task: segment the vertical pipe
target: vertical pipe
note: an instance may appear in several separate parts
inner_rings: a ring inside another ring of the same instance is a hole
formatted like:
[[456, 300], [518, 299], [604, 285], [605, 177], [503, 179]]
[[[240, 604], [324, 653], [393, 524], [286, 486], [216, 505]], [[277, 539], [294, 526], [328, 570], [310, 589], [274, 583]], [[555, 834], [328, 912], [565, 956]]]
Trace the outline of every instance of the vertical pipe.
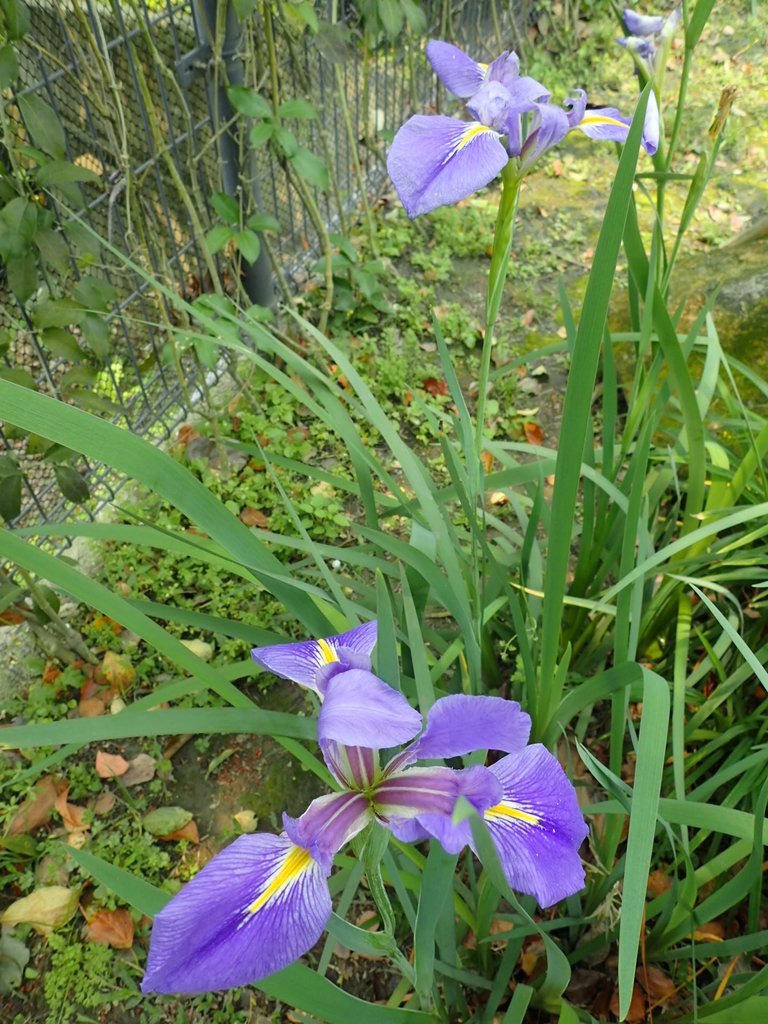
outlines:
[[[242, 168], [236, 130], [232, 122], [235, 114], [227, 96], [226, 85], [244, 85], [244, 67], [240, 52], [243, 32], [230, 0], [193, 0], [192, 4], [196, 34], [200, 47], [210, 46], [215, 61], [217, 44], [216, 27], [220, 5], [226, 5], [226, 26], [220, 55], [223, 63], [224, 76], [214, 76], [214, 60], [208, 64], [207, 81], [213, 133], [218, 140], [218, 149], [222, 187], [227, 194], [240, 201], [241, 185], [246, 183], [257, 209], [261, 206], [259, 187], [255, 164], [249, 151]], [[252, 265], [243, 259], [241, 263], [241, 279], [246, 293], [252, 302], [265, 306], [272, 306], [276, 300], [267, 250], [262, 243], [259, 257]]]

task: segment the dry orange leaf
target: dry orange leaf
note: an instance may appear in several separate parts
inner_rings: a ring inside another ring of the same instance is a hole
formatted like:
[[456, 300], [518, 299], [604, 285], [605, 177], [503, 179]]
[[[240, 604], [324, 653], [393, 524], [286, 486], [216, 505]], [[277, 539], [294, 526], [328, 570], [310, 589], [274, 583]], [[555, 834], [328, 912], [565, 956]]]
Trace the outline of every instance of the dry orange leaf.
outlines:
[[486, 450], [483, 450], [480, 457], [486, 474], [490, 473], [494, 464], [495, 459], [492, 453]]
[[105, 713], [106, 709], [104, 702], [96, 697], [81, 698], [78, 706], [78, 710], [80, 717], [94, 717], [99, 716]]
[[[629, 1009], [627, 1015], [624, 1019], [630, 1024], [643, 1024], [646, 1019], [646, 1014], [645, 1010], [646, 1002], [645, 996], [639, 985], [635, 984], [633, 987], [633, 991]], [[618, 1018], [619, 1014], [619, 1009], [618, 990], [615, 990], [610, 1001], [610, 1010], [613, 1015]]]
[[177, 439], [180, 444], [186, 445], [191, 441], [198, 438], [200, 436], [196, 430], [190, 424], [185, 424], [180, 427], [177, 435]]
[[127, 656], [109, 650], [104, 656], [101, 667], [101, 672], [105, 680], [112, 686], [121, 691], [128, 689], [136, 681], [136, 671]]
[[672, 884], [671, 880], [666, 872], [661, 869], [656, 869], [649, 874], [647, 886], [647, 891], [650, 896], [656, 897], [662, 894], [670, 888]]
[[9, 835], [17, 835], [34, 831], [48, 821], [59, 794], [67, 790], [67, 786], [63, 779], [52, 776], [45, 776], [35, 785], [33, 793], [22, 803], [11, 820], [7, 833]]
[[162, 841], [172, 841], [185, 840], [193, 844], [199, 844], [199, 834], [197, 826], [194, 820], [191, 820], [181, 828], [169, 834], [155, 837]]
[[723, 925], [719, 920], [715, 920], [702, 925], [694, 930], [694, 938], [699, 942], [722, 941], [725, 937], [725, 930]]
[[107, 779], [124, 775], [129, 770], [129, 764], [122, 756], [115, 754], [111, 754], [99, 750], [96, 754], [95, 765], [97, 774], [102, 778]]
[[544, 436], [541, 427], [536, 423], [532, 421], [527, 421], [523, 423], [523, 428], [526, 440], [529, 444], [540, 445], [544, 443]]
[[130, 949], [133, 943], [134, 933], [134, 925], [129, 911], [125, 909], [99, 909], [89, 918], [85, 927], [85, 932], [88, 938], [96, 944], [109, 946], [115, 949]]
[[42, 675], [42, 683], [45, 685], [51, 685], [57, 680], [61, 673], [60, 669], [54, 662], [47, 662]]
[[245, 506], [242, 510], [239, 516], [240, 519], [245, 525], [265, 529], [269, 528], [269, 520], [263, 511], [250, 506]]
[[491, 505], [498, 506], [507, 504], [509, 500], [505, 492], [501, 491], [494, 491], [490, 493], [489, 498]]
[[437, 396], [448, 395], [449, 389], [447, 382], [443, 379], [439, 379], [432, 377], [428, 377], [422, 381], [422, 386], [430, 395]]
[[69, 790], [69, 785], [57, 796], [54, 805], [61, 817], [65, 828], [70, 832], [81, 832], [90, 826], [85, 822], [86, 808], [78, 805], [68, 803], [67, 798]]
[[653, 965], [647, 965], [644, 970], [642, 967], [637, 969], [636, 977], [646, 990], [651, 1001], [655, 1003], [663, 1003], [674, 997], [677, 991], [677, 987], [671, 977], [659, 968]]

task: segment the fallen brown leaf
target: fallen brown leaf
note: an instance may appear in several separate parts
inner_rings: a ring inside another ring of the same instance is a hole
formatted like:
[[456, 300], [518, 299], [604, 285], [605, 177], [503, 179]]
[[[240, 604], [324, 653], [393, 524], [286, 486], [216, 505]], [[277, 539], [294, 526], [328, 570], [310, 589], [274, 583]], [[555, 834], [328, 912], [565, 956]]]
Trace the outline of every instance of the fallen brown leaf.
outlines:
[[106, 945], [116, 949], [129, 949], [133, 946], [134, 930], [134, 925], [129, 911], [125, 909], [99, 909], [87, 921], [85, 928], [85, 934], [93, 942], [100, 945]]
[[242, 510], [239, 516], [240, 520], [247, 526], [252, 527], [257, 527], [263, 529], [268, 529], [269, 525], [269, 519], [263, 511], [251, 506], [245, 506]]
[[[633, 987], [633, 991], [628, 1013], [624, 1019], [629, 1024], [642, 1024], [646, 1019], [646, 1011], [645, 1013], [646, 1001], [645, 996], [639, 985], [635, 984]], [[613, 1015], [618, 1018], [619, 1014], [619, 1009], [618, 990], [615, 990], [610, 1000], [610, 1010]]]
[[187, 824], [171, 833], [164, 835], [156, 836], [161, 841], [174, 841], [185, 840], [193, 844], [198, 844], [200, 840], [197, 826], [194, 820], [190, 820]]
[[654, 897], [661, 895], [671, 887], [672, 883], [666, 871], [662, 869], [656, 869], [649, 874], [647, 886], [647, 894]]
[[422, 387], [430, 394], [434, 396], [441, 396], [448, 395], [449, 389], [447, 382], [443, 379], [439, 379], [432, 377], [428, 377], [422, 381]]
[[523, 428], [526, 440], [529, 444], [538, 445], [542, 445], [544, 441], [544, 437], [542, 429], [537, 423], [530, 421], [523, 422]]
[[155, 776], [156, 762], [150, 755], [143, 753], [138, 755], [130, 761], [128, 771], [121, 777], [121, 781], [124, 786], [129, 787], [145, 783], [152, 780]]
[[111, 754], [99, 750], [96, 754], [95, 765], [96, 771], [99, 777], [107, 779], [124, 775], [129, 770], [129, 764], [122, 756], [115, 754]]
[[45, 776], [36, 783], [33, 793], [22, 803], [11, 820], [7, 831], [7, 835], [17, 835], [32, 832], [47, 822], [54, 808], [57, 797], [68, 788], [66, 783], [63, 779], [53, 776]]
[[105, 680], [118, 691], [124, 692], [132, 686], [136, 679], [136, 671], [126, 655], [107, 650], [104, 656], [101, 667], [101, 672]]
[[104, 702], [97, 697], [81, 698], [78, 706], [78, 710], [80, 717], [96, 717], [105, 714], [106, 710], [106, 706]]
[[65, 828], [69, 832], [78, 832], [83, 831], [89, 827], [85, 820], [87, 809], [79, 805], [71, 804], [67, 801], [69, 786], [67, 786], [56, 798], [54, 806], [60, 815]]
[[644, 987], [651, 1001], [656, 1004], [667, 1002], [676, 995], [677, 988], [672, 978], [659, 968], [653, 965], [648, 965], [644, 968], [638, 968], [636, 974], [637, 981]]

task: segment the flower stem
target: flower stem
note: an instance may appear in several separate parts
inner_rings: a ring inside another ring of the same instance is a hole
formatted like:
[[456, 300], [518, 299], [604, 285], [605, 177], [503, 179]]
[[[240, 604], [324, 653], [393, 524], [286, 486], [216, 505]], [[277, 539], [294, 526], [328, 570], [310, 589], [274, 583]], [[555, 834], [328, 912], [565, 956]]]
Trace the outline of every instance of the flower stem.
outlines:
[[485, 412], [489, 382], [494, 327], [498, 316], [507, 272], [513, 237], [514, 221], [518, 203], [521, 180], [515, 162], [510, 160], [502, 172], [502, 194], [497, 216], [486, 300], [485, 329], [478, 386], [478, 396], [476, 414], [476, 453], [479, 459], [482, 452], [485, 421]]

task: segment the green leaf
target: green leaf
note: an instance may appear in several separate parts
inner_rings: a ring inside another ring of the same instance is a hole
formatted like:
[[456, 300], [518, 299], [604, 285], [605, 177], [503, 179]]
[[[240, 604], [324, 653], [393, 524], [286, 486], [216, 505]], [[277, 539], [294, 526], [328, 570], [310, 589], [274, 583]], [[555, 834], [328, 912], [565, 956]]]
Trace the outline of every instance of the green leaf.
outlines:
[[36, 232], [34, 240], [43, 262], [59, 274], [64, 274], [69, 266], [70, 254], [62, 233], [58, 230], [53, 228], [43, 228]]
[[251, 130], [249, 137], [251, 145], [255, 148], [263, 144], [271, 139], [274, 133], [275, 127], [271, 121], [264, 121], [254, 125]]
[[402, 29], [404, 20], [404, 12], [399, 0], [378, 0], [377, 10], [386, 34], [390, 39], [394, 39]]
[[227, 95], [234, 109], [248, 117], [261, 119], [271, 117], [273, 112], [270, 103], [255, 90], [245, 86], [229, 86], [227, 90]]
[[299, 98], [287, 101], [279, 106], [279, 113], [282, 118], [294, 118], [304, 120], [314, 120], [317, 116], [317, 110], [309, 101]]
[[282, 151], [284, 155], [290, 159], [295, 155], [299, 148], [298, 142], [294, 134], [287, 129], [281, 126], [277, 126], [274, 130], [273, 135], [275, 142]]
[[622, 1021], [627, 1015], [632, 997], [638, 948], [644, 919], [647, 884], [658, 816], [661, 780], [666, 750], [670, 706], [669, 685], [663, 678], [652, 672], [644, 670], [643, 705], [624, 873], [623, 901], [619, 933], [618, 963], [619, 1017]]
[[18, 77], [19, 71], [18, 61], [14, 47], [9, 42], [0, 48], [0, 89], [6, 89], [13, 85]]
[[38, 332], [38, 338], [42, 346], [55, 356], [71, 362], [75, 362], [87, 358], [87, 354], [70, 331], [60, 327], [52, 327]]
[[430, 1013], [375, 1005], [353, 996], [302, 964], [295, 964], [254, 985], [269, 996], [307, 1013], [314, 1019], [334, 1024], [350, 1024], [357, 1021], [367, 1024], [434, 1024], [434, 1018]]
[[102, 279], [89, 275], [84, 275], [78, 281], [72, 290], [72, 297], [88, 310], [102, 312], [106, 312], [112, 303], [118, 299], [118, 293], [114, 286]]
[[54, 472], [58, 486], [63, 496], [69, 501], [76, 504], [81, 504], [88, 500], [90, 496], [89, 488], [86, 479], [72, 467], [67, 465], [54, 464]]
[[232, 0], [232, 5], [238, 19], [242, 21], [255, 11], [258, 5], [259, 0]]
[[325, 163], [315, 154], [300, 145], [290, 158], [293, 166], [299, 175], [311, 185], [322, 191], [327, 191], [329, 187], [329, 176]]
[[192, 820], [193, 814], [186, 809], [176, 806], [167, 806], [154, 809], [143, 816], [142, 821], [143, 827], [153, 835], [158, 836], [166, 836], [181, 829]]
[[112, 335], [108, 321], [105, 317], [97, 313], [86, 313], [80, 323], [83, 334], [90, 348], [99, 359], [105, 360], [111, 351], [112, 343]]
[[260, 253], [261, 244], [257, 234], [254, 231], [246, 229], [235, 233], [234, 237], [235, 245], [246, 261], [252, 264], [257, 260]]
[[66, 152], [66, 140], [63, 127], [52, 107], [43, 100], [39, 95], [30, 93], [19, 97], [18, 103], [26, 127], [35, 145], [57, 159], [63, 159]]
[[279, 222], [275, 217], [260, 213], [256, 213], [249, 218], [247, 222], [247, 227], [256, 232], [278, 232], [282, 229]]
[[415, 35], [420, 36], [426, 32], [427, 28], [427, 21], [425, 13], [411, 0], [400, 0], [402, 9], [410, 27]]
[[14, 520], [21, 512], [21, 498], [23, 477], [18, 465], [11, 456], [4, 455], [0, 457], [0, 516], [7, 522]]
[[34, 254], [29, 250], [21, 254], [9, 257], [6, 262], [6, 270], [9, 287], [23, 305], [34, 294], [38, 285], [38, 270]]
[[159, 913], [171, 897], [160, 889], [120, 868], [116, 867], [84, 850], [62, 845], [64, 849], [80, 867], [101, 884], [112, 891], [122, 900], [133, 906], [143, 914], [152, 917]]
[[37, 305], [32, 316], [34, 325], [39, 329], [43, 330], [50, 327], [65, 327], [75, 324], [80, 325], [86, 313], [81, 304], [70, 299], [59, 299], [57, 300], [46, 300]]
[[7, 995], [22, 984], [24, 970], [29, 960], [31, 954], [23, 942], [9, 934], [1, 934], [0, 939], [0, 995]]
[[240, 207], [238, 202], [231, 196], [224, 192], [214, 192], [211, 199], [211, 203], [215, 211], [224, 222], [229, 225], [237, 225], [240, 221]]
[[55, 159], [44, 164], [36, 170], [35, 177], [39, 187], [47, 189], [59, 187], [64, 192], [66, 186], [74, 183], [87, 182], [99, 184], [101, 180], [100, 176], [90, 169], [82, 167], [62, 159]]
[[30, 389], [34, 391], [38, 391], [38, 386], [36, 381], [28, 371], [18, 367], [8, 367], [0, 364], [0, 379], [10, 382], [26, 389]]
[[20, 0], [3, 0], [1, 6], [4, 17], [7, 37], [12, 40], [21, 39], [29, 29], [30, 21], [30, 14], [26, 5]]
[[211, 254], [215, 254], [221, 251], [228, 243], [233, 238], [235, 233], [233, 229], [227, 225], [217, 225], [205, 234], [206, 243]]
[[[68, 720], [58, 722], [6, 727], [3, 731], [3, 743], [18, 749], [93, 742], [138, 737], [162, 736], [188, 733], [209, 735], [245, 733], [254, 735], [279, 736], [305, 740], [316, 739], [316, 723], [313, 719], [300, 717], [289, 713], [264, 711], [252, 706], [245, 698], [241, 698], [242, 706], [237, 708], [218, 708], [151, 710], [139, 706], [140, 702], [130, 706], [118, 715]], [[212, 669], [206, 674], [211, 681], [221, 677]], [[249, 709], [244, 716], [244, 707]], [[195, 656], [188, 652], [196, 662]]]

